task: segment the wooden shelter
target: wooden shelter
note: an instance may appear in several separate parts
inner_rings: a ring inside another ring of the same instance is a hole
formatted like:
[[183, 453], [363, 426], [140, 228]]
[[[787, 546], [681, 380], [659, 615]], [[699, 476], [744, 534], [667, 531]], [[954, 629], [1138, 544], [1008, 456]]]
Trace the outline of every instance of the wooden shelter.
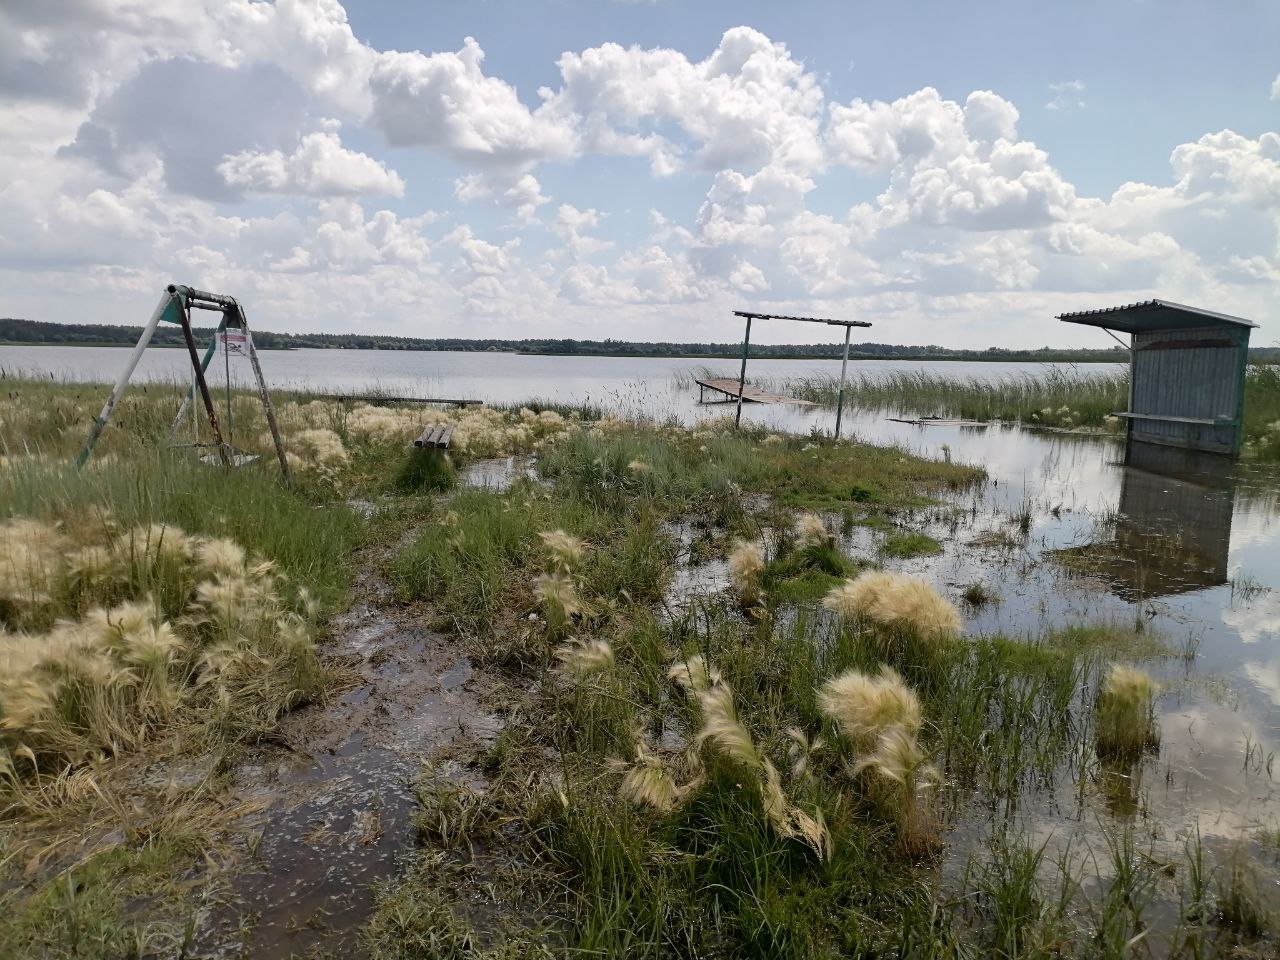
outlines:
[[1127, 409], [1114, 414], [1126, 420], [1127, 462], [1134, 442], [1163, 445], [1236, 457], [1241, 445], [1245, 376], [1249, 335], [1255, 324], [1245, 319], [1157, 299], [1122, 306], [1060, 314], [1058, 320], [1095, 327], [1130, 334], [1130, 383]]

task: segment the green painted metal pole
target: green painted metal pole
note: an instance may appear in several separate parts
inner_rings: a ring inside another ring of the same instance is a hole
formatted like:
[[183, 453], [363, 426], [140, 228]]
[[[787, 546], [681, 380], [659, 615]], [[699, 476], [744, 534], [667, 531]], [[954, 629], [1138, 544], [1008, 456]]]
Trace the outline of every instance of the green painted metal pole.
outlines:
[[847, 365], [849, 352], [851, 327], [846, 324], [841, 373], [838, 394], [836, 419], [834, 436], [837, 441], [840, 437]]
[[745, 376], [747, 365], [752, 318], [747, 315], [743, 347], [739, 384], [739, 390], [735, 415], [735, 430], [739, 427], [740, 423], [745, 385]]
[[123, 396], [133, 373], [165, 312], [170, 309], [174, 301], [174, 296], [166, 291], [144, 329], [126, 367], [122, 372], [99, 415], [94, 419], [86, 442], [75, 462], [77, 468], [83, 467], [90, 457], [95, 445], [116, 407]]

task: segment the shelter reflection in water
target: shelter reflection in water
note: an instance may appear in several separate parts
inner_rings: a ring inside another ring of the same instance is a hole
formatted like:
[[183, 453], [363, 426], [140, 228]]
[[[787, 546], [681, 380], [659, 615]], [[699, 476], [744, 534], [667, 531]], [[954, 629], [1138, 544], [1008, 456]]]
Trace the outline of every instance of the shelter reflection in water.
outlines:
[[1228, 581], [1228, 560], [1235, 494], [1232, 465], [1222, 457], [1133, 442], [1128, 451], [1128, 465], [1116, 467], [1122, 471], [1118, 512], [1106, 521], [1111, 536], [1085, 545], [1054, 551], [1052, 555], [1071, 571], [1098, 581], [1119, 598], [1134, 602], [1222, 585]]

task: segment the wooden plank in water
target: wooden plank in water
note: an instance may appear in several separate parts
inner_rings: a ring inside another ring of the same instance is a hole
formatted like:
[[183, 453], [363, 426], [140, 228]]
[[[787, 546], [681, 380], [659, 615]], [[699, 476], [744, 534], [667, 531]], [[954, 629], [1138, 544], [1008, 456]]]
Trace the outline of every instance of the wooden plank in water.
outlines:
[[[804, 405], [812, 405], [812, 402], [779, 394], [767, 392], [750, 384], [744, 384], [741, 393], [743, 402], [776, 404], [785, 403]], [[694, 379], [699, 386], [725, 395], [730, 400], [737, 400], [739, 395], [739, 381], [729, 378]]]
[[989, 421], [985, 421], [962, 419], [953, 419], [933, 417], [907, 418], [887, 417], [890, 421], [922, 426], [933, 425], [970, 427], [986, 427], [990, 425]]

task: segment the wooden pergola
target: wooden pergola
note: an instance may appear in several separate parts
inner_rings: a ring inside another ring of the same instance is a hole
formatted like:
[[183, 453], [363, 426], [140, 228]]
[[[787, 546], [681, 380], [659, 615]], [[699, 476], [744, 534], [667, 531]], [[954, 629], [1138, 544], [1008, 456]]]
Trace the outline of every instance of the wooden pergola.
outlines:
[[873, 324], [863, 321], [849, 321], [832, 319], [769, 314], [746, 311], [734, 311], [734, 315], [745, 319], [745, 328], [742, 359], [735, 415], [735, 428], [739, 427], [742, 407], [752, 321], [757, 319], [764, 320], [780, 320], [817, 323], [844, 327], [844, 346], [837, 404], [837, 414], [835, 428], [835, 438], [839, 439], [842, 419], [843, 399], [849, 350], [851, 328], [856, 327], [870, 328]]

